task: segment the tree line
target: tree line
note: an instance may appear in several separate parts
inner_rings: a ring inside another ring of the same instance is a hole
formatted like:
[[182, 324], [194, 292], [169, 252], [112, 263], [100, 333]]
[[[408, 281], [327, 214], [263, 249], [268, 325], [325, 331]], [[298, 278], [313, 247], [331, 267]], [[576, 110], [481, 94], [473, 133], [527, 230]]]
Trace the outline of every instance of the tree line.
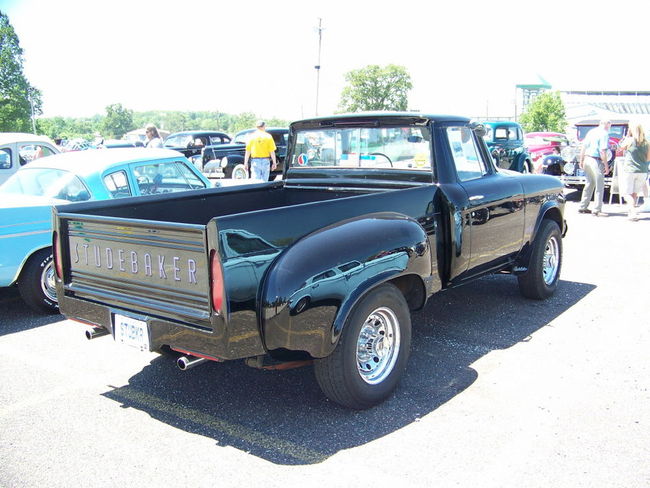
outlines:
[[[175, 132], [187, 130], [219, 130], [232, 135], [240, 130], [254, 127], [255, 121], [259, 118], [256, 114], [248, 112], [234, 115], [220, 112], [203, 111], [193, 112], [171, 111], [157, 111], [135, 112], [122, 106], [120, 103], [107, 106], [105, 115], [96, 115], [92, 117], [82, 118], [55, 117], [49, 118], [40, 118], [36, 120], [36, 128], [38, 133], [54, 138], [61, 138], [65, 139], [80, 138], [90, 140], [94, 138], [94, 134], [98, 133], [106, 139], [121, 139], [127, 132], [152, 124], [159, 128], [171, 132]], [[276, 118], [265, 119], [267, 126], [287, 127], [288, 121]]]

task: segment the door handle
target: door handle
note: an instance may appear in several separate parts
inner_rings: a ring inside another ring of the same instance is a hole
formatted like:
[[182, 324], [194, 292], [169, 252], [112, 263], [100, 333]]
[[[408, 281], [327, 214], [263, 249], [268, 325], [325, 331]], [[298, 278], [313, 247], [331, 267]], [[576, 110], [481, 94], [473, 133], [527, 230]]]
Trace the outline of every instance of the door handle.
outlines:
[[475, 201], [484, 199], [484, 195], [476, 195], [469, 197], [469, 201]]

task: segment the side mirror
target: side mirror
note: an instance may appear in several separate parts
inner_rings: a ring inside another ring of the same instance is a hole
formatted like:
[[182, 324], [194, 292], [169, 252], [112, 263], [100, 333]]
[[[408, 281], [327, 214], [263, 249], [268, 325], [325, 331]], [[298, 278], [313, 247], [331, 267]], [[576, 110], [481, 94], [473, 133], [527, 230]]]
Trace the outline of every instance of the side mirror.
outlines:
[[469, 125], [470, 129], [471, 129], [481, 138], [483, 138], [487, 133], [487, 131], [484, 125], [480, 123], [476, 122], [471, 122]]
[[413, 135], [407, 138], [407, 141], [410, 143], [418, 143], [422, 142], [423, 138], [421, 136], [417, 136]]

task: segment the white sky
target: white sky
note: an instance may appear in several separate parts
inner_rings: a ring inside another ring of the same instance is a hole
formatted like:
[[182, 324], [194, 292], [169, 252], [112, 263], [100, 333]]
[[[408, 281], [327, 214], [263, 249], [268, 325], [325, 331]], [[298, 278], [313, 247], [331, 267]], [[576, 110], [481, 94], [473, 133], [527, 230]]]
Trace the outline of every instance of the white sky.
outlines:
[[323, 23], [320, 81], [319, 115], [331, 114], [337, 107], [346, 72], [372, 64], [396, 64], [405, 66], [415, 85], [409, 96], [409, 107], [429, 113], [447, 113], [471, 116], [513, 116], [516, 84], [527, 83], [541, 75], [557, 90], [650, 90], [647, 45], [650, 2], [639, 0], [608, 6], [598, 1], [548, 0], [441, 0], [327, 0], [207, 1], [129, 0], [0, 0], [0, 9], [8, 15], [23, 48], [25, 75], [43, 93], [44, 115], [80, 117], [104, 114], [106, 105], [117, 103], [135, 111], [158, 110], [253, 112], [262, 117], [277, 117], [293, 120], [314, 115], [316, 100], [316, 69], [318, 50], [318, 17]]

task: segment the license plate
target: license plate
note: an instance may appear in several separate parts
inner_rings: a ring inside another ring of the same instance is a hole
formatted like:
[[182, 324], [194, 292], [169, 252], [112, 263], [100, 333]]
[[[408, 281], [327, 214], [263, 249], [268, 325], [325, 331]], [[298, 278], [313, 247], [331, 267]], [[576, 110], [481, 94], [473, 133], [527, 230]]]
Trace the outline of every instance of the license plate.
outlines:
[[117, 314], [114, 314], [114, 337], [116, 342], [140, 349], [142, 351], [150, 351], [149, 338], [149, 334], [147, 324], [145, 321], [134, 319], [134, 318]]

